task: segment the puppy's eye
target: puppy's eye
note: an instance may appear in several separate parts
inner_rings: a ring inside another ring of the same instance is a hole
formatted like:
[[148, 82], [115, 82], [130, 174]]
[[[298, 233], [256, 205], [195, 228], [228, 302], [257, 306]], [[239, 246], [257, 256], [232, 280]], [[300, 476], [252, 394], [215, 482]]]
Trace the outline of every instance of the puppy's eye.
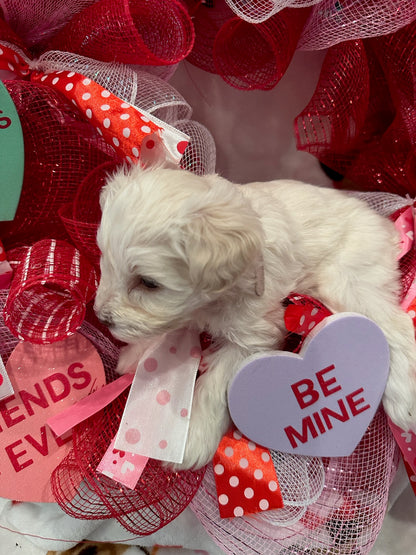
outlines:
[[157, 282], [151, 278], [143, 277], [141, 277], [140, 280], [140, 285], [144, 286], [145, 288], [152, 289], [156, 289], [160, 286], [158, 282]]
[[159, 288], [160, 284], [155, 280], [151, 278], [138, 275], [130, 282], [129, 292], [136, 290], [150, 289], [154, 290]]

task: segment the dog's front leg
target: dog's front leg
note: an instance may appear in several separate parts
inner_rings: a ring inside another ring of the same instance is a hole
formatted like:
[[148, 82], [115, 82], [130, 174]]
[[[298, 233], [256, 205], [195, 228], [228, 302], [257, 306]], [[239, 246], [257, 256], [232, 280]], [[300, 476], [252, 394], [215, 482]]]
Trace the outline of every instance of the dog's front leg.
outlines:
[[198, 378], [196, 383], [192, 407], [188, 437], [183, 461], [181, 465], [176, 466], [177, 469], [200, 468], [212, 460], [220, 441], [231, 424], [227, 401], [227, 390], [230, 382], [244, 359], [250, 354], [233, 343], [227, 343], [219, 349], [206, 357], [208, 370]]

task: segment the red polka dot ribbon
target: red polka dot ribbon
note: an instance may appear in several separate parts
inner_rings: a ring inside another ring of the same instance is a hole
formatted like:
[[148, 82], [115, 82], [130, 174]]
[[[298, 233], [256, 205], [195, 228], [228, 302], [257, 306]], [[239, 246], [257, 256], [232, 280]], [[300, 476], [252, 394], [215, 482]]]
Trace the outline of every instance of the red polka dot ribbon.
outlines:
[[220, 516], [224, 518], [241, 516], [284, 507], [283, 501], [275, 468], [268, 449], [259, 446], [246, 438], [236, 429], [226, 434], [221, 441], [213, 461]]
[[154, 459], [182, 463], [187, 436], [195, 381], [201, 355], [200, 341], [198, 331], [181, 329], [164, 336], [145, 353], [139, 362], [126, 404], [115, 441], [115, 448], [121, 450]]
[[35, 72], [31, 76], [31, 80], [35, 82], [41, 82], [58, 90], [63, 94], [84, 113], [86, 117], [99, 131], [107, 143], [111, 145], [120, 156], [131, 162], [136, 162], [140, 159], [148, 164], [159, 157], [161, 148], [165, 147], [168, 157], [175, 163], [179, 162], [188, 143], [188, 137], [184, 134], [146, 112], [142, 112], [130, 104], [117, 97], [110, 91], [90, 79], [72, 71], [44, 73]]
[[185, 134], [143, 110], [139, 111], [136, 107], [121, 99], [111, 92], [89, 78], [70, 70], [45, 73], [30, 69], [36, 66], [36, 61], [32, 61], [23, 54], [3, 43], [0, 43], [0, 70], [9, 71], [22, 78], [29, 76], [31, 81], [44, 84], [59, 91], [84, 114], [86, 120], [95, 126], [104, 139], [117, 153], [120, 157], [131, 163], [140, 161], [144, 166], [165, 159], [178, 164], [189, 142], [189, 137]]

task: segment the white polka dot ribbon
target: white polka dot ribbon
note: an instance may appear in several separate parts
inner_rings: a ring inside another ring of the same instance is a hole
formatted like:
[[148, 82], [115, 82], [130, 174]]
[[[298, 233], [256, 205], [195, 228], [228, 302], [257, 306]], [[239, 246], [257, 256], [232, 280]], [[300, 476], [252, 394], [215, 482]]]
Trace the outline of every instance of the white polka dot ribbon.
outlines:
[[140, 161], [144, 165], [149, 165], [155, 162], [167, 161], [178, 164], [189, 142], [189, 136], [150, 114], [124, 101], [111, 92], [89, 78], [70, 70], [45, 73], [30, 69], [36, 67], [36, 61], [30, 60], [13, 45], [0, 43], [0, 70], [11, 72], [20, 77], [25, 78], [29, 75], [31, 81], [47, 85], [59, 91], [83, 113], [86, 120], [95, 126], [104, 139], [122, 158], [131, 163]]
[[193, 330], [183, 329], [164, 335], [161, 340], [148, 350], [139, 362], [116, 437], [115, 449], [155, 459], [178, 463], [182, 463], [188, 431], [195, 380], [201, 356], [199, 333]]
[[6, 369], [3, 362], [2, 358], [0, 356], [0, 400], [13, 395], [14, 391], [13, 387], [8, 376]]
[[274, 509], [283, 508], [283, 500], [275, 468], [268, 449], [261, 447], [244, 437], [238, 430], [234, 429], [226, 434], [221, 441], [213, 460], [214, 473], [217, 491], [219, 511], [222, 518], [239, 517]]

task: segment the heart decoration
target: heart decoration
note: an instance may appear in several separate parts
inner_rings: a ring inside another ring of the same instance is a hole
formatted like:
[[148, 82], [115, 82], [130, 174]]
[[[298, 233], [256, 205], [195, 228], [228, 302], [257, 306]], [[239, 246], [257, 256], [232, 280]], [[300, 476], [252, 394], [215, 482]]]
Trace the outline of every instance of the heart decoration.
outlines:
[[72, 446], [71, 436], [57, 437], [46, 423], [49, 418], [105, 385], [106, 379], [102, 360], [94, 345], [84, 336], [78, 333], [61, 341], [46, 345], [38, 345], [23, 341], [17, 344], [7, 363], [6, 368], [15, 393], [0, 401], [0, 429], [2, 441], [0, 463], [0, 496], [19, 501], [42, 502], [55, 502], [49, 477], [57, 465], [65, 458]]
[[259, 444], [274, 450], [300, 455], [317, 456], [347, 456], [352, 453], [367, 429], [378, 407], [386, 385], [389, 369], [389, 347], [383, 332], [375, 323], [363, 316], [352, 313], [343, 313], [330, 316], [316, 326], [305, 341], [299, 354], [277, 351], [254, 355], [246, 360], [231, 384], [228, 393], [229, 410], [235, 425], [246, 437]]

